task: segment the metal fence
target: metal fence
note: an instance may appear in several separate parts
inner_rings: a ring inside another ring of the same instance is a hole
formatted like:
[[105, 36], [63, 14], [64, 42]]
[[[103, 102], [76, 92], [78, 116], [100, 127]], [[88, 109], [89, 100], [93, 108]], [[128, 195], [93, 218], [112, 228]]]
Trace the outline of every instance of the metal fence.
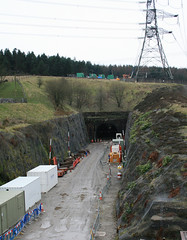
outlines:
[[0, 240], [13, 240], [22, 230], [25, 226], [25, 225], [34, 220], [38, 217], [43, 210], [42, 209], [42, 205], [41, 203], [38, 207], [29, 212], [25, 214], [21, 220], [11, 229], [10, 229], [2, 235], [0, 236]]
[[107, 182], [105, 186], [103, 188], [101, 192], [101, 196], [99, 197], [98, 198], [98, 207], [97, 211], [98, 213], [96, 217], [95, 221], [91, 230], [90, 236], [90, 240], [94, 240], [95, 239], [95, 235], [98, 229], [99, 229], [100, 219], [100, 197], [104, 198], [104, 196], [107, 192], [111, 184], [111, 170], [108, 177], [107, 175]]

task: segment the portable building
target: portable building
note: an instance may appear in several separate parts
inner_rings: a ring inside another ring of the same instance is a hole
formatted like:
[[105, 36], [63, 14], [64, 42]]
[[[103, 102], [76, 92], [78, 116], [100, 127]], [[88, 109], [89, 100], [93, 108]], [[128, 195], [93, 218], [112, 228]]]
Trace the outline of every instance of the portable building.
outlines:
[[89, 78], [91, 78], [96, 79], [97, 77], [97, 75], [95, 74], [89, 74]]
[[41, 200], [41, 190], [40, 181], [40, 177], [19, 177], [15, 179], [1, 186], [0, 185], [0, 190], [16, 190], [16, 189], [24, 191], [25, 201], [25, 211], [26, 211], [36, 203]]
[[75, 75], [79, 78], [84, 78], [84, 73], [78, 73]]
[[18, 190], [11, 190], [7, 191], [0, 191], [0, 235], [18, 222], [25, 214], [25, 206], [24, 191]]
[[41, 187], [41, 192], [43, 193], [47, 192], [52, 188], [58, 183], [58, 176], [57, 169], [57, 165], [39, 165], [39, 166], [27, 172], [27, 176], [38, 176], [40, 177]]
[[103, 74], [99, 74], [98, 79], [105, 79], [105, 75]]
[[114, 75], [109, 75], [108, 74], [107, 79], [114, 79]]

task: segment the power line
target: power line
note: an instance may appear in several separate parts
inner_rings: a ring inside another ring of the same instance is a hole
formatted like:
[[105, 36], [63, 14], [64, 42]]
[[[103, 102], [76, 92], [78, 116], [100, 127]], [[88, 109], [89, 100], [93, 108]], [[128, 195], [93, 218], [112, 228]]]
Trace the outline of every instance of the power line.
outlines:
[[111, 24], [128, 25], [137, 25], [138, 23], [119, 22], [107, 21], [90, 20], [82, 19], [70, 19], [64, 18], [48, 17], [42, 17], [29, 15], [13, 14], [4, 13], [0, 13], [1, 16], [15, 17], [20, 18], [20, 17], [22, 18], [39, 19], [44, 20], [63, 21], [76, 22], [97, 23]]
[[[75, 4], [67, 3], [51, 2], [43, 1], [29, 0], [29, 2], [40, 4], [53, 5], [60, 5], [72, 7], [88, 8], [102, 9], [107, 10], [112, 10], [127, 11], [137, 11], [137, 9], [132, 8], [132, 9], [117, 7], [110, 7], [104, 6], [106, 7], [99, 6], [87, 5], [83, 5]], [[28, 3], [28, 0], [17, 0], [19, 1], [23, 1]]]
[[140, 3], [141, 4], [142, 3], [146, 3], [146, 1], [139, 1], [125, 0], [93, 0], [96, 1], [103, 2], [101, 1], [108, 2], [113, 2], [117, 3], [115, 2], [127, 3], [131, 3], [135, 4]]
[[174, 34], [172, 34], [175, 40], [182, 51], [187, 57], [187, 53], [182, 47], [176, 38]]
[[81, 35], [83, 36], [79, 35], [65, 35], [57, 34], [59, 35], [55, 34], [37, 34], [31, 33], [15, 32], [0, 32], [0, 35], [12, 35], [25, 36], [42, 37], [50, 37], [54, 38], [52, 37], [61, 38], [75, 38], [73, 39], [77, 38], [90, 39], [100, 39], [115, 40], [132, 39], [136, 40], [139, 38], [135, 37], [119, 37], [107, 36], [105, 37], [101, 36], [97, 36], [93, 35], [95, 36]]
[[[143, 1], [134, 1], [130, 0], [132, 1], [128, 0], [97, 0], [97, 1], [102, 2], [100, 1], [113, 2], [117, 3], [115, 2], [129, 3], [136, 3], [134, 4], [141, 3], [146, 3], [146, 1], [141, 2]], [[95, 0], [94, 0], [94, 1], [95, 1]]]
[[107, 30], [122, 31], [124, 30], [133, 31], [135, 30], [136, 31], [140, 29], [124, 28], [106, 28], [92, 27], [88, 27], [66, 26], [49, 25], [35, 24], [27, 24], [21, 23], [5, 22], [0, 22], [1, 25], [6, 25], [21, 26], [32, 27], [53, 28], [64, 29], [62, 28], [67, 29], [76, 29], [93, 30]]
[[185, 17], [183, 5], [183, 0], [181, 0], [182, 13], [183, 21], [183, 28], [184, 32], [185, 46], [187, 43], [187, 38], [186, 25], [185, 19], [184, 15]]

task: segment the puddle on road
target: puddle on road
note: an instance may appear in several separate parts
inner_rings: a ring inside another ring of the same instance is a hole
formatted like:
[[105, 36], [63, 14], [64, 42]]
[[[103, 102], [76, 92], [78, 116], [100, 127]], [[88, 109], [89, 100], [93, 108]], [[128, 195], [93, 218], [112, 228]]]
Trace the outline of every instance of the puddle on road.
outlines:
[[66, 223], [67, 225], [66, 219], [62, 219], [61, 221], [60, 219], [60, 222], [56, 224], [55, 229], [55, 231], [59, 233], [59, 232], [63, 232], [67, 231]]
[[50, 221], [44, 221], [41, 226], [40, 228], [45, 229], [50, 227], [51, 225]]

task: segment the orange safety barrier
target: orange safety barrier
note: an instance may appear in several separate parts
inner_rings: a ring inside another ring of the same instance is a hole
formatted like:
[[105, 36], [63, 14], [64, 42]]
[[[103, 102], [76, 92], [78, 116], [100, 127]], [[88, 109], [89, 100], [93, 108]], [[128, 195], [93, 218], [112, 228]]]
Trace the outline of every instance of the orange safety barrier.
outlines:
[[73, 168], [77, 167], [76, 166], [80, 161], [80, 157], [76, 158], [76, 159], [73, 163]]

